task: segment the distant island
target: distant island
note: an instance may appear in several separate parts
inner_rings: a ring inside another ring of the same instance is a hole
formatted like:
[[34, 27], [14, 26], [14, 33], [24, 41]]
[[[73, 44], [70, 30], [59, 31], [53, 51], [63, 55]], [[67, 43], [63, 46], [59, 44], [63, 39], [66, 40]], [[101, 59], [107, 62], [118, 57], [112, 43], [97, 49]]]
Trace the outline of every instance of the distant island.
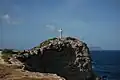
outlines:
[[90, 51], [102, 50], [104, 50], [100, 47], [89, 47]]

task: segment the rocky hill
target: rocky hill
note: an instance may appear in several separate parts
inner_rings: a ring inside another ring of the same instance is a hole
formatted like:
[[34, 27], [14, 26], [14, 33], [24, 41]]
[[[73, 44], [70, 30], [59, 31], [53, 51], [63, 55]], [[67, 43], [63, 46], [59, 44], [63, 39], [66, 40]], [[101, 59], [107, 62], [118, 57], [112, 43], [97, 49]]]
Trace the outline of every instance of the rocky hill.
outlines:
[[[7, 59], [5, 54], [3, 58], [5, 58], [7, 62], [8, 63], [12, 65], [16, 65], [23, 70], [25, 70], [23, 74], [29, 76], [36, 77], [36, 74], [38, 78], [41, 77], [43, 78], [44, 77], [50, 78], [50, 79], [38, 79], [41, 80], [77, 80], [100, 80], [94, 73], [92, 69], [91, 58], [88, 46], [87, 45], [87, 44], [75, 38], [69, 37], [65, 37], [63, 38], [55, 38], [49, 39], [43, 42], [37, 46], [29, 50], [25, 50], [21, 52], [19, 51], [16, 55], [16, 53], [12, 55], [10, 54], [9, 58], [8, 58]], [[57, 79], [51, 79], [51, 78], [50, 75], [52, 75], [52, 78], [56, 78]], [[57, 78], [52, 74], [56, 74]], [[65, 79], [61, 78], [64, 77]], [[60, 75], [62, 77], [59, 77]], [[8, 57], [8, 53], [7, 56]], [[47, 77], [46, 75], [47, 73]], [[59, 76], [57, 76], [58, 74]], [[23, 78], [22, 80], [24, 80]], [[42, 75], [44, 76], [41, 76]]]
[[90, 54], [89, 49], [87, 46], [87, 44], [75, 38], [70, 37], [67, 37], [63, 38], [55, 38], [49, 39], [43, 42], [39, 45], [29, 50], [22, 52], [18, 55], [15, 57], [19, 60], [26, 66], [23, 68], [29, 71], [37, 72], [48, 73], [54, 73], [59, 75], [67, 79], [68, 80], [96, 80], [96, 78], [97, 78], [92, 69], [91, 58]]

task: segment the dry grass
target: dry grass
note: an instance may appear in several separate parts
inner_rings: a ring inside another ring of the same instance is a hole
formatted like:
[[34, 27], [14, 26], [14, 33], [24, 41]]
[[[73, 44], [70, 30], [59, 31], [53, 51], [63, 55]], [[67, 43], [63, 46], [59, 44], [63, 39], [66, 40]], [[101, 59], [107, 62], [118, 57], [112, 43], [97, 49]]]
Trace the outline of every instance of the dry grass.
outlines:
[[26, 76], [21, 72], [19, 71], [21, 70], [15, 70], [14, 67], [10, 66], [5, 66], [7, 65], [0, 64], [0, 80], [60, 80], [58, 78], [50, 77], [46, 76], [48, 77], [42, 77], [38, 76], [38, 78], [32, 77], [34, 78], [30, 78], [28, 74], [28, 76]]
[[25, 78], [17, 79], [13, 79], [16, 80], [58, 80], [60, 79], [50, 78], [44, 78], [36, 79], [38, 78], [33, 78], [23, 77]]
[[12, 66], [8, 66], [6, 65], [0, 64], [0, 80], [5, 79], [7, 80], [8, 78], [15, 77], [20, 77], [22, 74], [21, 73], [14, 70]]

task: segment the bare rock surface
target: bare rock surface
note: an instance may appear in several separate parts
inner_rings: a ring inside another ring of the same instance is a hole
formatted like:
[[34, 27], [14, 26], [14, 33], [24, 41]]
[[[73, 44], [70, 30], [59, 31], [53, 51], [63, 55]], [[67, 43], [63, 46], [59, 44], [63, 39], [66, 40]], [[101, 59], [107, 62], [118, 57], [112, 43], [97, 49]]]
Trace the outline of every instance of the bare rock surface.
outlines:
[[91, 58], [90, 54], [89, 49], [87, 46], [87, 44], [75, 38], [70, 37], [67, 37], [63, 38], [57, 38], [49, 39], [43, 42], [39, 45], [29, 50], [22, 52], [18, 55], [16, 55], [17, 59], [21, 61], [25, 66], [24, 69], [35, 72], [48, 73], [52, 73], [57, 74], [61, 76], [62, 76], [68, 80], [95, 80], [96, 78], [92, 69]]

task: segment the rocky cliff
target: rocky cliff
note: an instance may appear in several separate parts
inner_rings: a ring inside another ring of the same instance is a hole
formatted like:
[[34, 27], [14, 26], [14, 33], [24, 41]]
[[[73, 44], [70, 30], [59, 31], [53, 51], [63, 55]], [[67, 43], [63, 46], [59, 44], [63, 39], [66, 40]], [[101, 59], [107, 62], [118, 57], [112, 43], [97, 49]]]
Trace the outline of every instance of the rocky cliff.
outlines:
[[30, 71], [36, 72], [49, 73], [54, 73], [59, 75], [67, 79], [68, 80], [96, 80], [96, 76], [95, 76], [93, 71], [92, 68], [91, 62], [91, 58], [90, 54], [89, 49], [87, 46], [87, 44], [75, 38], [70, 37], [67, 37], [63, 38], [55, 38], [49, 39], [43, 42], [39, 45], [35, 47], [30, 50], [25, 51], [20, 53], [19, 55], [16, 55], [16, 58], [21, 61], [25, 65], [25, 69], [29, 70]]

